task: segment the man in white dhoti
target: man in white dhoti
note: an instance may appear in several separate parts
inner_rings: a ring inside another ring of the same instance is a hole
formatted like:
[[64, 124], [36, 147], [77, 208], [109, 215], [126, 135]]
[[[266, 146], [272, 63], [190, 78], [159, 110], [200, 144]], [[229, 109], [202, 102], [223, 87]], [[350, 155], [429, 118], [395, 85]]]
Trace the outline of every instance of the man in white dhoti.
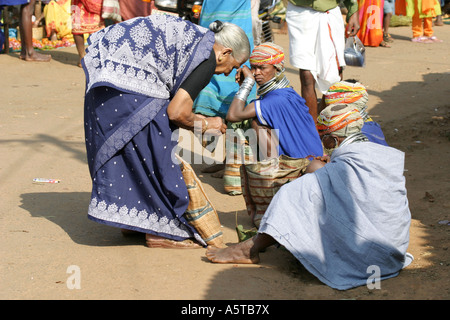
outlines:
[[397, 276], [400, 270], [410, 264], [413, 258], [406, 252], [409, 242], [409, 231], [411, 218], [405, 186], [404, 169], [404, 153], [394, 148], [371, 142], [361, 133], [363, 120], [358, 110], [351, 106], [343, 105], [332, 105], [323, 110], [318, 119], [318, 128], [325, 147], [331, 149], [337, 146], [327, 164], [320, 160], [312, 161], [309, 173], [283, 186], [274, 197], [263, 217], [257, 235], [245, 241], [223, 249], [208, 248], [206, 255], [210, 261], [217, 263], [260, 263], [259, 253], [269, 246], [280, 243], [304, 265], [306, 269], [327, 285], [336, 289], [343, 290], [367, 284], [373, 277], [374, 270], [378, 271], [376, 281]]
[[289, 0], [286, 15], [286, 21], [288, 26], [290, 45], [290, 61], [293, 66], [299, 69], [301, 88], [301, 95], [305, 100], [315, 121], [319, 112], [326, 106], [317, 104], [316, 86], [323, 95], [332, 84], [341, 80], [342, 70], [345, 65], [344, 57], [345, 37], [355, 36], [359, 29], [358, 2], [354, 0], [344, 0], [343, 2], [348, 11], [346, 20], [347, 24], [346, 29], [339, 5], [340, 0]]

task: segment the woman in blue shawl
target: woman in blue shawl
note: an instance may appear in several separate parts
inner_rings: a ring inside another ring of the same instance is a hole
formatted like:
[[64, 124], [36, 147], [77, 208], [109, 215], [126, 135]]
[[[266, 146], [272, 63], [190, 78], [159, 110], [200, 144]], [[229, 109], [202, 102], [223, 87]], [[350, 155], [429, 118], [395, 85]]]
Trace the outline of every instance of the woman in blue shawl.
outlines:
[[90, 36], [87, 52], [82, 62], [86, 77], [85, 116], [85, 131], [88, 162], [93, 184], [92, 195], [88, 213], [89, 218], [100, 223], [146, 234], [147, 244], [158, 243], [163, 247], [188, 248], [206, 244], [195, 228], [188, 224], [183, 215], [189, 203], [187, 188], [180, 168], [173, 156], [178, 140], [178, 127], [194, 131], [194, 125], [203, 132], [209, 130], [224, 133], [227, 128], [220, 117], [206, 117], [192, 113], [192, 106], [197, 94], [209, 81], [213, 74], [228, 74], [247, 60], [250, 52], [250, 44], [244, 32], [237, 25], [216, 21], [210, 25], [210, 30], [172, 16], [152, 15], [147, 17], [139, 17], [112, 25]]

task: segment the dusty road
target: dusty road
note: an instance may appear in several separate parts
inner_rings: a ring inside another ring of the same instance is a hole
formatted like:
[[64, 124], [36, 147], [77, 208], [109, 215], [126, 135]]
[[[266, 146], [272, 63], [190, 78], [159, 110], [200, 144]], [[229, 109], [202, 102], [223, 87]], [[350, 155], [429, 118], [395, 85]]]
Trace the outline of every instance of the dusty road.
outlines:
[[[85, 157], [83, 117], [84, 73], [76, 66], [77, 58], [75, 47], [52, 51], [53, 60], [49, 63], [32, 63], [19, 60], [17, 53], [0, 55], [0, 231], [2, 235], [0, 250], [0, 299], [194, 299], [256, 299], [449, 299], [449, 243], [450, 226], [444, 223], [450, 216], [450, 26], [435, 27], [435, 34], [445, 42], [437, 44], [417, 44], [410, 41], [411, 27], [390, 28], [395, 41], [390, 48], [367, 48], [365, 68], [347, 67], [344, 77], [358, 79], [368, 87], [370, 113], [382, 126], [389, 144], [406, 152], [406, 178], [412, 217], [410, 249], [415, 261], [397, 277], [381, 282], [380, 290], [361, 287], [346, 291], [338, 291], [325, 286], [303, 269], [287, 251], [271, 248], [262, 254], [262, 262], [258, 265], [244, 266], [211, 264], [204, 259], [204, 249], [183, 251], [146, 248], [143, 237], [124, 238], [119, 230], [94, 223], [86, 218], [91, 184]], [[222, 181], [208, 174], [199, 174], [221, 218], [226, 243], [235, 243], [237, 239], [234, 229], [236, 211], [241, 224], [249, 225], [242, 196], [224, 195]], [[295, 89], [299, 90], [298, 72], [287, 64], [287, 75]], [[34, 184], [33, 178], [52, 178], [62, 180], [57, 184]], [[274, 41], [288, 49], [288, 35], [277, 34]], [[77, 273], [79, 282], [71, 281]]]

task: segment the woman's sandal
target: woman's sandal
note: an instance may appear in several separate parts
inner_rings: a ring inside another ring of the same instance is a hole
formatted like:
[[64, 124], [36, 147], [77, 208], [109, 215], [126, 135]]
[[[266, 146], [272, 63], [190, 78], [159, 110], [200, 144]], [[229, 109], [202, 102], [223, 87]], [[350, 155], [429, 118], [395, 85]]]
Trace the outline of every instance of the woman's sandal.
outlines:
[[203, 248], [201, 245], [194, 241], [190, 239], [188, 239], [181, 241], [177, 241], [157, 236], [149, 234], [146, 234], [146, 243], [148, 247], [153, 248], [159, 248], [182, 249], [196, 249]]
[[388, 33], [384, 33], [383, 36], [383, 40], [388, 43], [392, 43], [394, 40], [393, 40], [391, 35]]
[[382, 47], [391, 48], [391, 47], [387, 42], [383, 40], [380, 44], [379, 46]]
[[433, 43], [433, 42], [429, 37], [423, 36], [418, 36], [420, 37], [415, 37], [411, 39], [412, 42], [421, 43]]
[[432, 36], [427, 38], [434, 43], [439, 43], [443, 42], [443, 40], [439, 39], [435, 36]]

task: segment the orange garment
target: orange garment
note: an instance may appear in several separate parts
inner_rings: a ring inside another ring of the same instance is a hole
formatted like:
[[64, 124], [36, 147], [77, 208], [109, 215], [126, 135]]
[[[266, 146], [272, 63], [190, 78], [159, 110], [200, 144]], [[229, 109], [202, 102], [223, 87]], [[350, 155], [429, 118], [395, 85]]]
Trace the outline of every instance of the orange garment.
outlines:
[[432, 18], [436, 16], [441, 14], [441, 10], [439, 2], [436, 0], [395, 0], [395, 11], [396, 15], [402, 15], [412, 17], [412, 26], [413, 38], [422, 36], [431, 37], [433, 34], [432, 22]]
[[419, 12], [421, 18], [428, 17], [434, 17], [441, 14], [440, 9], [440, 5], [438, 1], [434, 0], [395, 0], [395, 11], [396, 15], [401, 15], [408, 16], [412, 17], [414, 12]]
[[357, 34], [358, 37], [365, 46], [371, 46], [375, 47], [379, 46], [383, 39], [383, 18], [384, 0], [358, 0], [359, 10], [358, 12], [359, 16], [360, 29]]
[[104, 19], [101, 18], [101, 8], [103, 1], [101, 0], [72, 0], [72, 34], [83, 34], [88, 33], [90, 34], [98, 31], [104, 28]]
[[413, 16], [412, 19], [412, 28], [413, 38], [419, 37], [423, 35], [427, 37], [431, 37], [433, 34], [432, 21], [433, 17], [427, 17], [421, 18], [420, 16], [420, 12], [418, 9], [418, 4], [416, 0], [414, 3], [415, 7], [415, 11]]

